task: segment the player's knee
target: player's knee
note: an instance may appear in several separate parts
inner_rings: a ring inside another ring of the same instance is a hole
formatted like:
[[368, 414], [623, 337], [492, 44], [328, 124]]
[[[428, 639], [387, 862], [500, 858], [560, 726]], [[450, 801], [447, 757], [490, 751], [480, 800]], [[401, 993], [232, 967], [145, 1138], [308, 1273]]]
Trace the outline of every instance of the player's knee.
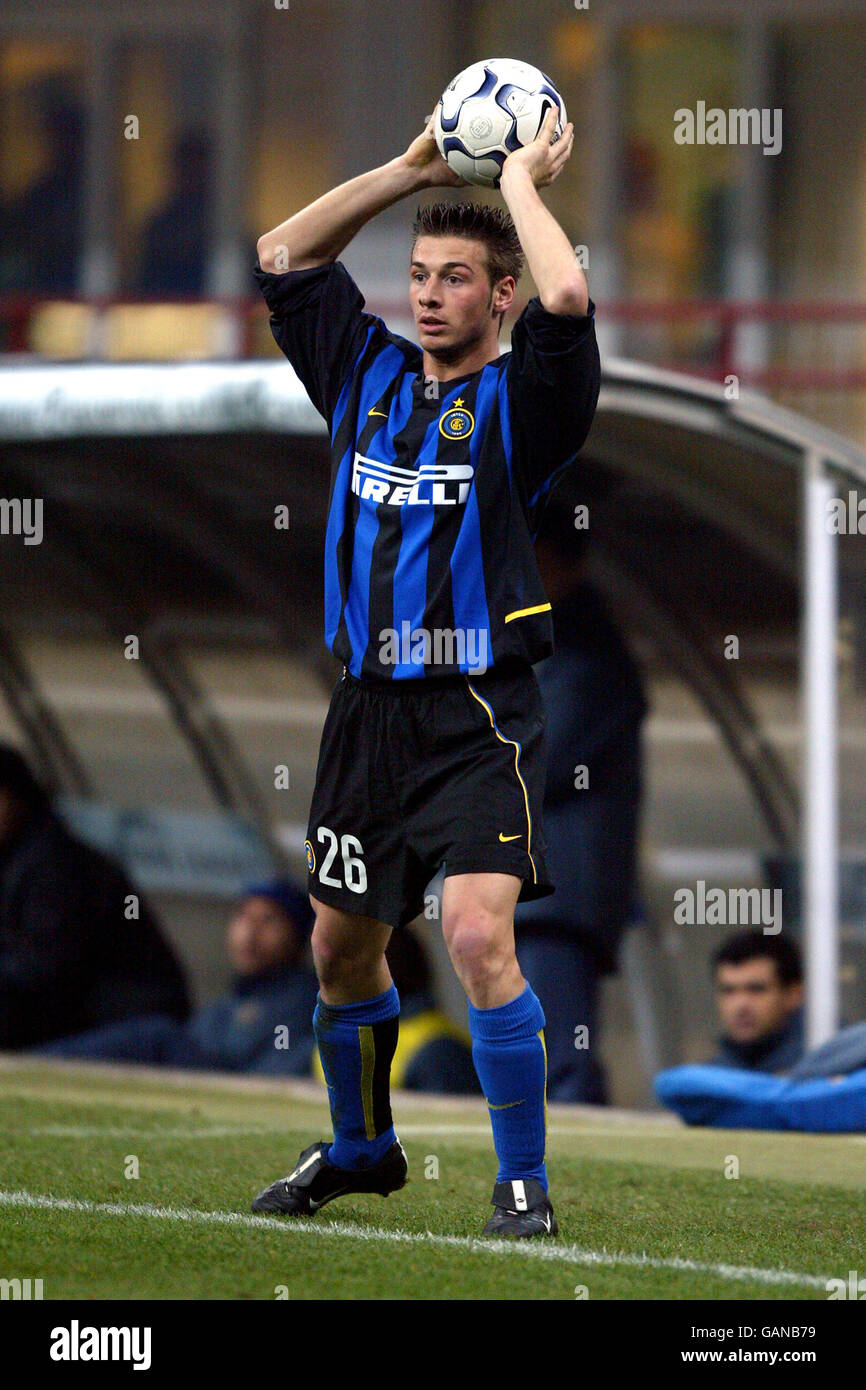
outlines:
[[311, 944], [314, 966], [318, 980], [325, 987], [335, 985], [351, 967], [352, 952], [345, 942], [317, 919], [311, 938]]
[[311, 946], [315, 971], [320, 984], [324, 988], [335, 987], [353, 977], [361, 977], [376, 970], [383, 952], [377, 950], [374, 944], [360, 936], [354, 939], [348, 937], [339, 922], [335, 922], [328, 913], [317, 914], [311, 938]]
[[459, 912], [445, 927], [444, 934], [451, 959], [462, 980], [484, 981], [499, 974], [507, 965], [514, 953], [513, 944], [508, 941], [499, 919], [493, 915], [478, 909]]
[[320, 984], [326, 986], [334, 983], [336, 977], [341, 968], [342, 956], [336, 945], [328, 936], [326, 932], [320, 931], [317, 924], [314, 928], [311, 940], [311, 945], [314, 968]]

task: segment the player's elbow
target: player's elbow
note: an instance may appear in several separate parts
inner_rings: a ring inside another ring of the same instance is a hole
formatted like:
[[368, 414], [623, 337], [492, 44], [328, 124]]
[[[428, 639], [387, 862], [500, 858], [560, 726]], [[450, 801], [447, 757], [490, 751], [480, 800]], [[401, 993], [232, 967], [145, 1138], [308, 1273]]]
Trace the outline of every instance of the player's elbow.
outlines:
[[336, 256], [329, 254], [303, 253], [299, 250], [293, 248], [284, 236], [281, 240], [275, 240], [273, 234], [265, 234], [257, 240], [257, 253], [260, 267], [264, 272], [280, 274], [290, 271], [315, 268], [332, 262]]
[[585, 280], [581, 277], [560, 286], [554, 291], [542, 296], [543, 307], [551, 313], [559, 315], [586, 315], [588, 308], [588, 293]]
[[275, 267], [275, 249], [272, 242], [267, 235], [262, 235], [257, 242], [257, 254], [259, 264], [262, 270], [273, 274]]

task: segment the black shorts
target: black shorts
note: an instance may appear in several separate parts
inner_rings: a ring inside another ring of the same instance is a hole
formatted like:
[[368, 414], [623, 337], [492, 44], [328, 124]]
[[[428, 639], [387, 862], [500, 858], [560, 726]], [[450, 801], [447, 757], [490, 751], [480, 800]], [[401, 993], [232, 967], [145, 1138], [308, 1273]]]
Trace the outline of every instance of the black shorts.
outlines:
[[423, 910], [425, 889], [444, 863], [446, 876], [471, 872], [501, 872], [523, 879], [518, 901], [528, 901], [554, 893], [546, 869], [542, 816], [546, 761], [544, 705], [533, 668], [523, 664], [472, 675], [393, 681], [359, 680], [345, 669], [335, 687], [323, 730], [306, 844], [309, 893], [324, 903], [395, 926], [405, 925]]

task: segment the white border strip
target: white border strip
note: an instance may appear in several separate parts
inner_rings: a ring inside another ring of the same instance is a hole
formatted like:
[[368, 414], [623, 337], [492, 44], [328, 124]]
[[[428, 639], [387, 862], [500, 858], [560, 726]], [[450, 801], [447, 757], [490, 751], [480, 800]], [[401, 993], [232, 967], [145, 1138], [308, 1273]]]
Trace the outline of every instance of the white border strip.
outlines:
[[[215, 1125], [162, 1127], [44, 1124], [30, 1127], [19, 1127], [18, 1132], [34, 1136], [73, 1139], [112, 1138], [130, 1138], [150, 1140], [205, 1140], [229, 1137], [279, 1138], [285, 1136], [287, 1126], [281, 1121], [268, 1126], [258, 1125]], [[681, 1139], [685, 1136], [682, 1128], [664, 1130], [614, 1129], [583, 1124], [578, 1127], [554, 1124], [547, 1126], [547, 1137], [579, 1139], [585, 1136], [612, 1138], [619, 1142], [623, 1138], [654, 1141], [659, 1140]], [[491, 1131], [489, 1120], [476, 1123], [453, 1123], [399, 1124], [399, 1137], [440, 1136], [475, 1136], [489, 1140]]]
[[748, 1281], [762, 1284], [827, 1289], [829, 1278], [795, 1271], [703, 1263], [679, 1257], [655, 1257], [641, 1254], [588, 1250], [569, 1245], [463, 1237], [368, 1227], [338, 1221], [314, 1222], [237, 1213], [166, 1207], [149, 1204], [102, 1203], [15, 1191], [0, 1191], [0, 1207], [36, 1210], [67, 1211], [99, 1216], [134, 1217], [280, 1232], [284, 1234], [408, 1245], [421, 1245], [460, 1250], [470, 1254], [508, 1255], [580, 1266], [632, 1267], [704, 1274], [731, 1281]]

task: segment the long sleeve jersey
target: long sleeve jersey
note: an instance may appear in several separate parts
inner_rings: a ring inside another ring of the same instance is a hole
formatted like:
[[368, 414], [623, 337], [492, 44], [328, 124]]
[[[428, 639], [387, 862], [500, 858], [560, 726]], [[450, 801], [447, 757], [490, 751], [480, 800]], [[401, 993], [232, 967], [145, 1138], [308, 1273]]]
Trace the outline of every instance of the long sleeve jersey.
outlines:
[[475, 372], [441, 382], [424, 374], [421, 347], [389, 330], [380, 318], [365, 311], [363, 296], [343, 264], [338, 262], [273, 275], [256, 266], [253, 271], [269, 307], [272, 334], [330, 429], [331, 475], [325, 549], [325, 641], [330, 651], [358, 678], [396, 680], [477, 672], [509, 659], [534, 663], [553, 652], [551, 609], [535, 562], [534, 539], [551, 485], [574, 460], [588, 434], [598, 398], [600, 369], [592, 300], [585, 315], [553, 315], [533, 296], [513, 326], [511, 349]]

